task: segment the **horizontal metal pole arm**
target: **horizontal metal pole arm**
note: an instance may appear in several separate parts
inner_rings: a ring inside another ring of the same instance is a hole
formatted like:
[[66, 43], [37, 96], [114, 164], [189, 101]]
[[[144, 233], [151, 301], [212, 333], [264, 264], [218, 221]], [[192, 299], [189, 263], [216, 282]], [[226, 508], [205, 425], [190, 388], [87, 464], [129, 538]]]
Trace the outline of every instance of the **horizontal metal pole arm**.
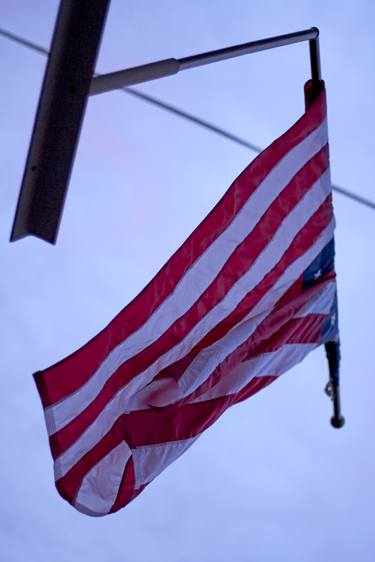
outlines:
[[94, 77], [92, 80], [90, 88], [90, 95], [94, 95], [132, 85], [175, 74], [179, 72], [180, 66], [178, 60], [172, 58], [163, 60], [111, 73]]
[[304, 41], [313, 41], [317, 39], [320, 31], [314, 27], [307, 30], [254, 41], [187, 57], [180, 59], [171, 58], [111, 73], [98, 76], [92, 79], [90, 90], [90, 95], [94, 95], [171, 75], [178, 73], [180, 71], [261, 51], [279, 47]]
[[180, 64], [181, 70], [183, 70], [232, 58], [283, 46], [300, 42], [316, 39], [319, 34], [319, 30], [315, 27], [310, 29], [254, 41], [248, 43], [242, 44], [188, 57], [182, 59], [178, 59]]

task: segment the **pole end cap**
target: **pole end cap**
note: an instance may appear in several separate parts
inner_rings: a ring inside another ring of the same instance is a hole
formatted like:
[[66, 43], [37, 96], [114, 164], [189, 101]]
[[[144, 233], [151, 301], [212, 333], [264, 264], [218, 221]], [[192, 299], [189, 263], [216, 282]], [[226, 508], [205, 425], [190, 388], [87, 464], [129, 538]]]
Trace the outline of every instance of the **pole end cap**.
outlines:
[[332, 416], [330, 422], [331, 420], [331, 425], [335, 428], [340, 428], [344, 426], [345, 422], [345, 418], [343, 416], [335, 417], [337, 416]]

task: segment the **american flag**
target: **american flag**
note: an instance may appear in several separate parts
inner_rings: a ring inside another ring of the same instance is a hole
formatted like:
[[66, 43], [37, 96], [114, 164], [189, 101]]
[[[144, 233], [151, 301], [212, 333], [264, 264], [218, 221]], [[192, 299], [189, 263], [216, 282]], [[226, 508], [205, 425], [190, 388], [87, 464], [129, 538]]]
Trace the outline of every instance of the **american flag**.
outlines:
[[325, 92], [323, 86], [321, 93], [296, 123], [257, 157], [238, 177], [215, 207], [137, 297], [120, 312], [103, 331], [66, 359], [34, 375], [42, 401], [53, 459], [56, 486], [60, 494], [78, 510], [90, 515], [104, 515], [116, 511], [131, 501], [162, 471], [185, 451], [228, 407], [253, 395], [299, 362], [312, 350], [323, 343], [336, 340], [338, 331], [333, 237], [334, 227], [329, 166]]

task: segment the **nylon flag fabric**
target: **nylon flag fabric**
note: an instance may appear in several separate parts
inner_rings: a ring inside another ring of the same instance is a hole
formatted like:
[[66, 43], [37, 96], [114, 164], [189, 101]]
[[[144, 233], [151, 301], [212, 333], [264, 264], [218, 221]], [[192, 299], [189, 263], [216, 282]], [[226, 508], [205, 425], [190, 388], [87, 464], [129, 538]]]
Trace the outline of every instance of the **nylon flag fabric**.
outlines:
[[78, 510], [90, 515], [104, 515], [116, 511], [131, 501], [163, 470], [189, 448], [200, 435], [229, 407], [251, 396], [274, 381], [322, 343], [337, 340], [337, 320], [333, 238], [334, 228], [330, 181], [325, 92], [322, 84], [322, 92], [296, 123], [257, 157], [239, 176], [215, 207], [140, 294], [115, 317], [106, 328], [79, 350], [55, 365], [34, 375], [43, 406], [53, 459], [56, 486], [60, 494]]

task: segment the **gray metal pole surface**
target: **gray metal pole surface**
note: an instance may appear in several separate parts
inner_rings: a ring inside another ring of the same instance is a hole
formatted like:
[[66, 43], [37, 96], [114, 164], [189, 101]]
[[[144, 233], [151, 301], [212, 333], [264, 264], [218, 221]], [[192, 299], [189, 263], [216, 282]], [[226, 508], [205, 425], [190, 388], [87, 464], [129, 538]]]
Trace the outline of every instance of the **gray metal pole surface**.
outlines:
[[110, 0], [97, 0], [93, 3], [89, 0], [61, 0], [53, 37], [51, 51], [46, 69], [23, 178], [11, 235], [11, 242], [31, 234], [55, 244], [78, 140], [98, 51]]
[[319, 81], [322, 79], [321, 72], [320, 56], [319, 37], [319, 30], [317, 30], [317, 36], [309, 41], [310, 60], [311, 68], [311, 76], [313, 81]]
[[314, 27], [307, 30], [259, 40], [191, 56], [180, 59], [171, 58], [123, 70], [94, 77], [91, 82], [90, 95], [94, 95], [121, 88], [176, 74], [181, 71], [257, 52], [305, 41], [310, 41], [310, 55], [312, 74], [312, 80], [320, 79], [320, 70], [318, 36], [320, 31]]

